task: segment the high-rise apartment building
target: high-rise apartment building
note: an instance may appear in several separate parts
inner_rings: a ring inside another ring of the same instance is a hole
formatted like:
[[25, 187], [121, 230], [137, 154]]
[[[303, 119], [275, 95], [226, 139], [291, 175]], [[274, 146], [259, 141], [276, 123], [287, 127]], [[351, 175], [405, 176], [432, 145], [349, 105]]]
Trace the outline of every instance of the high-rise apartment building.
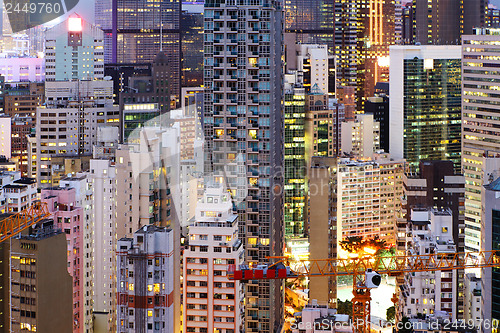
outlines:
[[[175, 126], [168, 128], [153, 127], [145, 128], [140, 131], [140, 139], [135, 144], [120, 145], [116, 151], [116, 177], [117, 181], [116, 188], [116, 234], [118, 238], [125, 237], [131, 238], [135, 237], [133, 231], [146, 227], [169, 227], [173, 235], [175, 244], [180, 244], [180, 235], [178, 210], [180, 212], [180, 192], [179, 187], [180, 181], [179, 177], [180, 173], [179, 128]], [[175, 250], [172, 255], [174, 273], [172, 282], [174, 290], [180, 290], [180, 250]], [[180, 294], [175, 292], [173, 302], [175, 312], [180, 311]], [[180, 314], [174, 316], [179, 319]], [[179, 331], [176, 327], [175, 332]]]
[[37, 109], [36, 138], [36, 153], [37, 181], [43, 187], [57, 185], [60, 178], [70, 173], [83, 171], [88, 169], [88, 162], [92, 156], [93, 145], [97, 143], [97, 128], [101, 126], [118, 126], [119, 120], [118, 106], [113, 106], [113, 85], [111, 81], [103, 80], [93, 81], [58, 81], [46, 83], [46, 105]]
[[460, 169], [461, 153], [461, 107], [461, 48], [457, 46], [392, 46], [390, 60], [390, 136], [389, 149], [391, 156], [397, 159], [404, 158], [411, 168], [417, 168], [420, 160], [453, 160], [457, 173]]
[[55, 187], [42, 190], [41, 195], [42, 202], [46, 203], [49, 211], [56, 227], [64, 231], [66, 236], [67, 244], [68, 271], [72, 278], [73, 282], [73, 300], [72, 304], [73, 318], [73, 332], [77, 333], [82, 331], [84, 327], [84, 296], [86, 292], [84, 281], [84, 251], [83, 224], [84, 216], [82, 207], [77, 205], [75, 201], [76, 195], [76, 189], [69, 187]]
[[[457, 270], [449, 271], [434, 271], [406, 274], [405, 283], [401, 288], [398, 306], [398, 311], [404, 316], [411, 318], [416, 317], [420, 314], [429, 315], [445, 311], [450, 321], [457, 320], [457, 298], [458, 294], [457, 283]], [[408, 254], [413, 255], [434, 253], [442, 255], [449, 254], [451, 258], [457, 251], [452, 235], [453, 226], [451, 210], [433, 209], [416, 209], [411, 212], [412, 217], [409, 228], [411, 235], [411, 240], [408, 246]]]
[[[205, 90], [204, 109], [204, 126], [206, 142], [206, 173], [213, 173], [216, 181], [225, 181], [231, 193], [235, 209], [239, 215], [240, 233], [244, 245], [246, 262], [251, 263], [267, 262], [266, 256], [281, 255], [283, 235], [283, 198], [282, 194], [283, 180], [283, 112], [282, 108], [283, 90], [282, 62], [283, 42], [283, 2], [274, 0], [242, 1], [229, 0], [224, 3], [207, 0], [204, 9], [205, 28], [204, 81]], [[245, 285], [245, 332], [272, 332], [279, 328], [283, 319], [283, 293], [280, 281], [254, 281]], [[258, 297], [252, 294], [253, 288], [258, 288]]]
[[0, 318], [1, 331], [24, 332], [72, 332], [73, 323], [72, 308], [72, 279], [68, 271], [66, 237], [64, 233], [47, 226], [30, 235], [22, 235], [0, 245], [0, 249], [2, 264], [2, 274], [0, 278], [2, 282], [0, 305], [1, 309]]
[[[116, 268], [117, 234], [117, 183], [115, 163], [106, 158], [90, 160], [89, 171], [84, 174], [86, 177], [83, 191], [86, 206], [84, 231], [85, 243], [91, 245], [84, 248], [86, 268], [85, 287], [91, 296], [86, 295], [90, 300], [90, 312], [87, 316], [86, 326], [96, 327], [96, 321], [105, 322], [107, 331], [115, 331], [117, 326], [117, 274]], [[66, 180], [60, 181], [63, 185]]]
[[13, 118], [12, 117], [11, 130], [12, 135], [11, 140], [11, 154], [12, 158], [18, 166], [18, 170], [21, 172], [24, 177], [28, 177], [28, 141], [27, 137], [31, 134], [33, 130], [34, 124], [31, 117], [17, 117]]
[[[310, 166], [308, 169], [308, 175], [309, 189], [308, 194], [307, 221], [309, 229], [309, 257], [311, 260], [318, 259], [333, 259], [337, 258], [337, 216], [336, 212], [337, 208], [337, 159], [332, 157], [312, 157]], [[316, 276], [310, 278], [310, 288], [309, 295], [310, 299], [316, 299], [320, 305], [326, 305], [330, 308], [335, 308], [337, 301], [337, 281], [336, 277], [326, 276]]]
[[[406, 244], [409, 240], [406, 231], [409, 223], [411, 223], [411, 214], [412, 210], [437, 208], [443, 210], [450, 210], [452, 217], [452, 236], [457, 252], [465, 252], [465, 223], [464, 219], [465, 185], [465, 180], [464, 176], [455, 172], [453, 162], [451, 161], [420, 161], [419, 169], [419, 173], [408, 172], [403, 175], [403, 182], [402, 217], [397, 221], [398, 227], [397, 251], [402, 251], [406, 250]], [[464, 270], [457, 270], [457, 278], [455, 282], [458, 294], [455, 299], [457, 315], [457, 319], [466, 319], [466, 299], [467, 294], [463, 292], [464, 280]]]
[[[178, 176], [180, 171], [179, 134], [179, 129], [174, 127], [163, 130], [159, 128], [147, 127], [140, 131], [140, 140], [134, 144], [120, 145], [116, 151], [116, 170], [118, 182], [117, 188], [117, 234], [121, 237], [127, 237], [133, 235], [134, 230], [137, 230], [143, 226], [153, 224], [159, 226], [172, 227], [173, 224], [177, 223], [174, 198], [179, 184]], [[165, 176], [169, 177], [168, 181]]]
[[172, 79], [169, 83], [170, 91], [172, 95], [179, 97], [181, 77], [180, 67], [181, 49], [180, 27], [181, 7], [182, 1], [160, 1], [152, 2], [148, 0], [96, 0], [95, 24], [104, 31], [105, 63], [151, 63], [160, 51], [164, 51], [167, 56]]
[[49, 29], [45, 33], [45, 57], [46, 81], [83, 80], [92, 80], [104, 78], [104, 35], [101, 29], [89, 23], [76, 15], [72, 15], [64, 21]]
[[[209, 332], [234, 333], [242, 331], [242, 322], [243, 296], [240, 281], [229, 280], [227, 274], [228, 264], [237, 267], [243, 262], [243, 247], [238, 235], [238, 216], [232, 212], [232, 205], [230, 195], [221, 187], [207, 187], [203, 199], [197, 203], [195, 221], [188, 229], [189, 245], [184, 252], [183, 259], [183, 323], [185, 332]], [[258, 295], [258, 287], [253, 287], [252, 294]]]
[[170, 229], [150, 225], [143, 227], [134, 233], [132, 238], [122, 238], [118, 240], [117, 249], [117, 300], [118, 304], [117, 313], [117, 332], [137, 332], [158, 331], [170, 333], [179, 332], [180, 317], [179, 304], [175, 305], [175, 294], [179, 294], [179, 289], [174, 282], [176, 280], [174, 267], [175, 261], [173, 254], [179, 249], [174, 240], [174, 232]]
[[462, 121], [462, 166], [466, 182], [465, 189], [465, 242], [466, 250], [477, 251], [481, 249], [481, 197], [480, 193], [485, 180], [483, 176], [483, 156], [494, 156], [500, 153], [500, 132], [497, 128], [498, 121], [496, 105], [500, 104], [500, 95], [494, 92], [500, 87], [500, 73], [497, 69], [500, 64], [496, 57], [496, 52], [500, 51], [500, 29], [482, 29], [476, 31], [476, 35], [463, 36], [462, 45]]
[[369, 161], [342, 159], [339, 162], [336, 176], [337, 180], [337, 242], [341, 241], [348, 237], [359, 236], [365, 238], [371, 238], [378, 237], [390, 244], [396, 244], [396, 222], [400, 205], [400, 199], [403, 193], [404, 160], [390, 160], [385, 156], [376, 156], [375, 160]]

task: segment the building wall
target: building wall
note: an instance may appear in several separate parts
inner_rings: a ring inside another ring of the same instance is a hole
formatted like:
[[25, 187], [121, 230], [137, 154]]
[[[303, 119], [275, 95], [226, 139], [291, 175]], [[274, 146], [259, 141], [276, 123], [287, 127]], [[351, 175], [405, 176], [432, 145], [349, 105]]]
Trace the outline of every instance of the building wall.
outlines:
[[[486, 251], [499, 250], [500, 230], [500, 203], [498, 199], [500, 196], [500, 189], [498, 177], [494, 182], [483, 187], [481, 194], [481, 205], [482, 209], [481, 220], [481, 250]], [[485, 268], [481, 270], [481, 318], [491, 320], [493, 324], [500, 322], [500, 270], [497, 268]], [[483, 323], [482, 330], [487, 333], [492, 332], [492, 325], [488, 326]]]
[[102, 30], [86, 21], [76, 15], [71, 15], [68, 19], [45, 31], [45, 46], [46, 80], [49, 81], [84, 80], [104, 79], [104, 36]]
[[12, 126], [11, 121], [12, 123], [12, 117], [0, 117], [0, 156], [5, 156], [9, 160], [12, 156]]
[[[239, 281], [229, 280], [227, 271], [229, 266], [237, 267], [243, 260], [243, 252], [242, 243], [238, 236], [238, 226], [237, 215], [233, 214], [229, 195], [220, 188], [207, 188], [205, 196], [198, 204], [196, 210], [196, 222], [189, 227], [189, 245], [184, 252], [183, 261], [183, 332], [195, 332], [205, 328], [208, 332], [217, 331], [222, 333], [241, 332], [242, 324], [243, 295], [241, 286]], [[258, 295], [258, 289], [254, 288], [253, 293]]]
[[[245, 257], [247, 262], [265, 262], [268, 256], [281, 255], [283, 247], [283, 177], [281, 171], [283, 167], [283, 111], [281, 102], [283, 98], [282, 75], [283, 31], [283, 10], [281, 1], [265, 0], [257, 3], [250, 1], [237, 2], [232, 0], [222, 4], [210, 0], [205, 3], [205, 44], [204, 67], [205, 71], [204, 82], [205, 92], [204, 121], [206, 157], [205, 172], [214, 175], [216, 181], [226, 181], [240, 218], [240, 233], [244, 235]], [[245, 332], [271, 332], [280, 328], [283, 318], [283, 290], [281, 281], [262, 281], [246, 284]], [[258, 233], [258, 247], [251, 248], [247, 246], [251, 233]], [[237, 42], [238, 24], [244, 24], [245, 41]], [[251, 294], [250, 289], [259, 287], [259, 299]], [[252, 145], [257, 145], [258, 151], [252, 151]], [[237, 126], [237, 118], [243, 122]], [[258, 177], [250, 174], [258, 172]], [[238, 70], [241, 76], [238, 80]]]
[[11, 58], [0, 58], [0, 74], [5, 78], [5, 82], [43, 82], [45, 79], [45, 61], [43, 58], [13, 57]]
[[[12, 273], [10, 285], [11, 295], [19, 295], [19, 297], [11, 297], [11, 330], [16, 331], [29, 328], [33, 331], [36, 325], [36, 332], [72, 332], [73, 321], [72, 314], [72, 280], [67, 270], [66, 236], [60, 232], [37, 238], [30, 238], [12, 239], [10, 253], [12, 259], [10, 263]], [[57, 316], [52, 315], [57, 312]]]
[[482, 294], [481, 285], [481, 279], [477, 277], [474, 273], [469, 273], [465, 275], [464, 288], [464, 295], [465, 299], [464, 304], [465, 304], [464, 319], [467, 323], [468, 322], [474, 321], [474, 326], [479, 330], [481, 326], [481, 298]]
[[[309, 239], [314, 241], [310, 242], [309, 257], [311, 260], [328, 258], [335, 259], [337, 255], [337, 217], [336, 213], [337, 201], [336, 182], [337, 162], [335, 158], [321, 157], [313, 157], [308, 173], [309, 183], [308, 206]], [[327, 305], [331, 308], [334, 308], [337, 301], [337, 283], [336, 278], [326, 277], [311, 277], [309, 287], [309, 298], [318, 300], [318, 304]]]
[[73, 307], [73, 332], [80, 332], [83, 328], [84, 297], [85, 291], [84, 286], [84, 259], [83, 255], [84, 251], [83, 226], [83, 208], [78, 206], [75, 200], [76, 192], [74, 188], [66, 187], [64, 188], [54, 188], [42, 190], [41, 196], [42, 202], [47, 203], [49, 211], [56, 227], [64, 231], [67, 241], [67, 251], [68, 271], [73, 280]]
[[180, 314], [176, 309], [175, 302], [175, 295], [181, 289], [175, 288], [174, 251], [175, 247], [174, 240], [174, 234], [172, 230], [153, 226], [145, 226], [136, 232], [132, 238], [123, 238], [118, 241], [117, 258], [117, 300], [118, 304], [117, 313], [117, 332], [145, 332], [150, 329], [170, 333], [179, 332]]

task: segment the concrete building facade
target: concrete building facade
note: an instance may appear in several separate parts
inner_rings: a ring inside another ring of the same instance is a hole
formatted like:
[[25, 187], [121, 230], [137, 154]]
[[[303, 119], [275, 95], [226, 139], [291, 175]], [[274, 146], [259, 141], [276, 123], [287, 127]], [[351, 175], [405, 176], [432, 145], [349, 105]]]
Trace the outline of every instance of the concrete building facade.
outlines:
[[104, 79], [104, 34], [102, 30], [86, 21], [77, 15], [73, 14], [62, 22], [49, 29], [45, 33], [45, 57], [46, 81], [88, 80]]
[[[216, 188], [207, 187], [204, 198], [197, 203], [195, 221], [188, 229], [189, 247], [184, 251], [183, 260], [183, 323], [185, 332], [217, 331], [223, 333], [236, 333], [242, 331], [243, 290], [239, 281], [229, 280], [227, 270], [229, 266], [238, 267], [243, 261], [243, 251], [242, 242], [238, 236], [238, 216], [232, 212], [232, 205], [230, 196], [222, 187]], [[258, 289], [254, 288], [253, 293], [258, 294]]]
[[500, 95], [494, 92], [500, 88], [500, 73], [497, 69], [500, 63], [496, 56], [497, 52], [500, 51], [500, 29], [482, 29], [476, 31], [476, 35], [463, 36], [462, 45], [462, 67], [463, 71], [462, 86], [462, 117], [463, 121], [462, 128], [462, 166], [466, 182], [465, 193], [465, 245], [467, 251], [479, 251], [481, 247], [481, 196], [482, 186], [490, 181], [483, 177], [486, 167], [483, 163], [483, 157], [494, 157], [500, 154], [500, 132], [497, 127], [500, 123], [497, 114], [497, 107], [500, 103]]
[[175, 305], [175, 294], [180, 291], [175, 286], [174, 258], [173, 254], [177, 246], [174, 242], [174, 234], [172, 230], [149, 225], [142, 228], [134, 233], [133, 238], [122, 238], [118, 240], [117, 257], [117, 332], [144, 332], [151, 330], [172, 333], [179, 332], [180, 313]]
[[[408, 318], [415, 317], [419, 314], [430, 315], [445, 312], [450, 320], [457, 320], [457, 270], [443, 271], [419, 272], [405, 275], [405, 283], [401, 288], [397, 311]], [[453, 224], [451, 210], [425, 209], [415, 209], [411, 211], [412, 216], [409, 229], [412, 239], [407, 248], [409, 255], [428, 254], [432, 253], [453, 255], [457, 250], [452, 236]]]
[[[206, 141], [205, 173], [214, 175], [216, 182], [225, 182], [230, 190], [235, 209], [239, 216], [240, 232], [245, 251], [245, 259], [247, 263], [265, 262], [268, 256], [281, 255], [283, 235], [283, 130], [283, 81], [282, 66], [283, 44], [283, 1], [268, 0], [256, 1], [250, 0], [238, 1], [230, 0], [223, 3], [216, 1], [206, 1], [204, 8], [205, 31], [204, 76], [204, 128]], [[278, 330], [283, 320], [283, 293], [281, 281], [256, 281], [246, 284], [245, 332], [272, 332]], [[257, 238], [257, 246], [250, 246], [250, 238]], [[258, 297], [253, 295], [250, 290], [257, 287], [259, 291]]]
[[393, 160], [385, 158], [371, 161], [340, 159], [337, 172], [337, 193], [338, 197], [337, 204], [337, 242], [341, 241], [348, 237], [359, 236], [365, 238], [371, 238], [378, 237], [390, 244], [396, 244], [396, 223], [400, 206], [400, 199], [403, 193], [404, 160]]

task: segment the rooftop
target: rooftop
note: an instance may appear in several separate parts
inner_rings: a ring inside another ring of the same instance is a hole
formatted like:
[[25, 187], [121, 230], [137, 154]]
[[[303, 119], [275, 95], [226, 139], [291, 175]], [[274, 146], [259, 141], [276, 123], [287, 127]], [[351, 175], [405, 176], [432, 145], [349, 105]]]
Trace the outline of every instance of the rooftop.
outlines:
[[157, 232], [170, 232], [172, 229], [164, 227], [159, 227], [152, 225], [148, 225], [144, 226], [135, 232], [137, 234], [151, 234]]
[[[40, 241], [62, 233], [62, 229], [53, 228], [53, 226], [47, 226], [35, 230], [35, 233], [26, 235], [21, 235], [20, 234], [19, 239], [25, 240], [36, 241]], [[46, 218], [46, 222], [50, 221]]]
[[14, 181], [14, 183], [19, 184], [29, 185], [34, 184], [36, 183], [36, 179], [32, 178], [21, 178], [21, 179]]
[[487, 190], [496, 191], [500, 191], [500, 177], [498, 178], [489, 184], [484, 186]]

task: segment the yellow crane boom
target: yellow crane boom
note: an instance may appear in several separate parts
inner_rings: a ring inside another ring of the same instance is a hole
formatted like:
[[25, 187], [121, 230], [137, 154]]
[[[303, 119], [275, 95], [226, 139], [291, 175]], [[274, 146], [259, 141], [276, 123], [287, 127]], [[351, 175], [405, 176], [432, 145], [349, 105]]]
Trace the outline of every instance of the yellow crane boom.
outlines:
[[[228, 275], [230, 279], [239, 280], [280, 279], [321, 276], [353, 276], [353, 296], [352, 303], [353, 307], [352, 318], [355, 330], [359, 333], [370, 333], [370, 303], [371, 299], [370, 292], [371, 286], [365, 279], [365, 272], [399, 276], [407, 273], [418, 272], [459, 270], [475, 268], [500, 267], [500, 251], [480, 251], [478, 252], [447, 252], [411, 255], [403, 255], [382, 257], [373, 255], [354, 255], [349, 258], [344, 258], [309, 260], [294, 259], [287, 257], [271, 257], [275, 262], [267, 266], [262, 264], [256, 268], [244, 267], [237, 268], [234, 264], [228, 267]], [[293, 271], [289, 266], [293, 262]]]

